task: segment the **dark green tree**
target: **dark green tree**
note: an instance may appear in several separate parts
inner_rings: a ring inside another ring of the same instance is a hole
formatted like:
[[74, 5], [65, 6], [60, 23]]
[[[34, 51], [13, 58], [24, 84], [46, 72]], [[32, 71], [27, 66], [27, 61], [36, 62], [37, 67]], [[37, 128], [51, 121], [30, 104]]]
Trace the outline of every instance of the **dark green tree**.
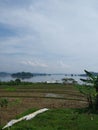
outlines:
[[75, 79], [71, 78], [63, 78], [62, 80], [64, 84], [77, 84], [77, 81]]
[[18, 86], [21, 82], [21, 80], [17, 78], [15, 81], [15, 82]]

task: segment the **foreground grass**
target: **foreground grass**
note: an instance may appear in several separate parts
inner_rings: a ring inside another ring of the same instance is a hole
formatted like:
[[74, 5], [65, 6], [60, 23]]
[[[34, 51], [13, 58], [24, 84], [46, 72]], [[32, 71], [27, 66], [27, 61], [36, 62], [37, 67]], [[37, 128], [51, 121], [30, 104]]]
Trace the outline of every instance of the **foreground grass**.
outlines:
[[[34, 119], [27, 121], [23, 121], [14, 125], [15, 126], [12, 126], [10, 130], [97, 130], [98, 128], [98, 115], [96, 114], [86, 114], [88, 113], [83, 110], [85, 109], [50, 109], [50, 110], [44, 113], [37, 115]], [[31, 109], [27, 111], [17, 117], [18, 118], [34, 111], [38, 109]]]

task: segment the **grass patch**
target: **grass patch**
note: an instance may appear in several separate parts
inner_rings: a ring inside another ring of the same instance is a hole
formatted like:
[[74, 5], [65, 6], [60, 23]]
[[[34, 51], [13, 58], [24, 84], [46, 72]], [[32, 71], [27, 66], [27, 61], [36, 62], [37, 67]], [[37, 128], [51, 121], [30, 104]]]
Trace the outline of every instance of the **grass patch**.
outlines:
[[4, 88], [5, 90], [6, 91], [11, 92], [16, 91], [16, 88], [12, 87], [8, 87]]
[[26, 111], [16, 116], [16, 119], [20, 118], [24, 116], [32, 113], [36, 111], [37, 110], [39, 109], [33, 108], [33, 109], [29, 109]]
[[[27, 121], [23, 121], [13, 126], [12, 126], [10, 130], [94, 130], [92, 129], [97, 130], [98, 128], [98, 115], [94, 114], [90, 114], [86, 113], [84, 109], [52, 109], [44, 113], [37, 115], [34, 119]], [[29, 109], [29, 110], [25, 112], [18, 116], [18, 118], [25, 115], [33, 112], [38, 109]]]
[[48, 83], [50, 84], [46, 83], [28, 83], [28, 84], [25, 82], [20, 83], [22, 84], [16, 85], [12, 85], [12, 86], [8, 84], [9, 85], [7, 85], [6, 81], [5, 84], [0, 85], [0, 89], [7, 88], [5, 89], [10, 88], [12, 89], [13, 88], [19, 89], [17, 88], [21, 89], [25, 89], [23, 88], [28, 89], [33, 89], [31, 88], [36, 89], [47, 89], [45, 88], [50, 89], [58, 89], [56, 88], [60, 89], [61, 86], [62, 90], [64, 88], [65, 90], [65, 88], [68, 89], [69, 89], [69, 86], [72, 90], [73, 88], [73, 86], [71, 85], [67, 85], [60, 83]]

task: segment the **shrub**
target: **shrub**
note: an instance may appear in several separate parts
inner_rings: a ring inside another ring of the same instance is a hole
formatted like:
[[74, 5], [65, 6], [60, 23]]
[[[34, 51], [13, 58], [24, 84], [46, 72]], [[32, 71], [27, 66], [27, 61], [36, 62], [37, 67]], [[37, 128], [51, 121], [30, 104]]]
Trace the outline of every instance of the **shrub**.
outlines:
[[8, 105], [8, 99], [4, 98], [1, 98], [0, 101], [0, 107], [7, 107]]

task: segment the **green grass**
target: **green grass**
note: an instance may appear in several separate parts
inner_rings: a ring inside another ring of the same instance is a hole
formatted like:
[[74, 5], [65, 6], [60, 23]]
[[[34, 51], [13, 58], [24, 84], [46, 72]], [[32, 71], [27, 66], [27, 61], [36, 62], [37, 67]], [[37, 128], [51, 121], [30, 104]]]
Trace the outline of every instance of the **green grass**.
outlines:
[[23, 88], [27, 89], [31, 88], [30, 89], [32, 88], [35, 89], [33, 88], [38, 89], [53, 88], [51, 89], [55, 88], [53, 89], [58, 88], [60, 87], [65, 88], [66, 85], [66, 88], [70, 86], [73, 86], [71, 85], [67, 85], [60, 83], [53, 83], [55, 84], [51, 83], [47, 84], [49, 83], [34, 83], [22, 82], [18, 85], [11, 85], [6, 83], [8, 82], [5, 82], [0, 85], [0, 89], [6, 88], [5, 89], [9, 88], [12, 89], [12, 88], [16, 89], [14, 88], [18, 89], [16, 88], [22, 89]]
[[[53, 110], [48, 110], [47, 112], [37, 115], [36, 117], [31, 120], [27, 121], [23, 121], [12, 126], [10, 130], [98, 130], [98, 115], [96, 114], [88, 114], [84, 111], [82, 110], [84, 109], [51, 109]], [[25, 115], [30, 113], [38, 109], [31, 109], [18, 116], [18, 118]]]
[[16, 88], [12, 87], [3, 88], [6, 89], [4, 90], [9, 92], [10, 90], [11, 92], [16, 91]]

